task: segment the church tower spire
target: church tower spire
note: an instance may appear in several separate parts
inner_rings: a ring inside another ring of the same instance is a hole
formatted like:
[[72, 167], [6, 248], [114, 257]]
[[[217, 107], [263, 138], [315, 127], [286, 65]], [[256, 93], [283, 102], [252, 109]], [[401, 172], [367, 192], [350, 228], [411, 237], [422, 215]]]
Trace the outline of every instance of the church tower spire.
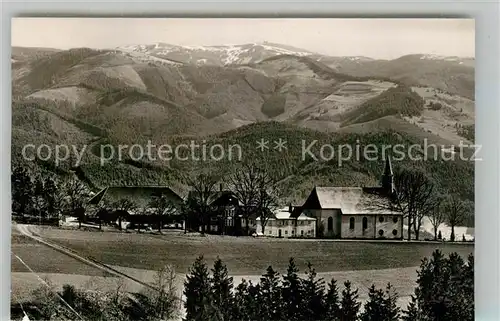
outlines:
[[385, 165], [384, 172], [382, 176], [382, 179], [381, 184], [383, 189], [391, 194], [393, 193], [395, 189], [394, 182], [394, 178], [391, 161], [389, 155], [387, 155], [385, 161]]

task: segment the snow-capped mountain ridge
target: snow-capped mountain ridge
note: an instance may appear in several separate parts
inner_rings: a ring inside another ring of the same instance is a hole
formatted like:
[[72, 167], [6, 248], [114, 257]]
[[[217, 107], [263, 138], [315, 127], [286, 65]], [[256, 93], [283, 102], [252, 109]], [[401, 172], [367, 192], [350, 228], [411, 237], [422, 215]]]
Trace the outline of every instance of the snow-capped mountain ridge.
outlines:
[[237, 64], [244, 64], [259, 61], [277, 55], [285, 55], [306, 56], [314, 54], [303, 49], [292, 50], [275, 44], [265, 43], [236, 44], [209, 46], [182, 46], [163, 43], [128, 45], [115, 48], [117, 50], [128, 52], [137, 52], [146, 54], [157, 57], [178, 60], [188, 63], [203, 63], [220, 65]]
[[[310, 56], [318, 60], [330, 64], [339, 64], [350, 62], [357, 64], [374, 61], [389, 61], [387, 60], [379, 60], [364, 56], [329, 56], [311, 52], [307, 50], [286, 45], [272, 43], [268, 42], [237, 44], [215, 45], [176, 45], [160, 42], [150, 44], [140, 44], [121, 46], [114, 49], [126, 52], [136, 52], [160, 58], [169, 59], [186, 63], [219, 65], [242, 64], [255, 63], [268, 58], [279, 55]], [[445, 56], [433, 54], [416, 54], [403, 56], [397, 59], [402, 59], [413, 57], [420, 60], [453, 62], [459, 64], [474, 65], [474, 58], [451, 56]]]
[[430, 60], [438, 60], [453, 61], [457, 61], [461, 60], [461, 58], [456, 56], [445, 56], [433, 54], [422, 54], [420, 58], [421, 60], [425, 59]]
[[465, 64], [470, 66], [474, 65], [475, 59], [474, 57], [466, 57], [450, 56], [446, 56], [431, 54], [423, 54], [419, 56], [421, 60], [428, 60], [439, 61], [454, 62], [463, 65]]

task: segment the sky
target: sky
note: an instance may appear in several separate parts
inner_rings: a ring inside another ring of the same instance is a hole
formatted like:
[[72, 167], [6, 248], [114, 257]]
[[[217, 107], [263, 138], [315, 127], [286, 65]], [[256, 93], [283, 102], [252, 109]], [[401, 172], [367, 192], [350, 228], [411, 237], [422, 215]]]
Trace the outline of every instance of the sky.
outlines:
[[216, 45], [257, 43], [265, 41], [290, 45], [322, 54], [336, 56], [363, 56], [381, 59], [392, 59], [408, 54], [433, 54], [447, 56], [475, 57], [475, 28], [473, 19], [346, 19], [328, 18], [288, 19], [260, 19], [168, 18], [12, 18], [11, 42], [13, 46], [42, 47], [65, 49], [80, 47], [87, 47], [99, 49], [138, 44], [148, 44], [163, 42], [178, 45]]

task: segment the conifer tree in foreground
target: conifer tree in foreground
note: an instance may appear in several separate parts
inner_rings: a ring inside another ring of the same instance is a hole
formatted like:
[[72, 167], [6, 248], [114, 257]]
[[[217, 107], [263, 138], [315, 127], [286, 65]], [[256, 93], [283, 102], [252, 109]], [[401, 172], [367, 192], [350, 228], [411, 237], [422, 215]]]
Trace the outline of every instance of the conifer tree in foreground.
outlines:
[[368, 301], [364, 304], [364, 310], [360, 317], [362, 321], [370, 321], [387, 320], [388, 311], [385, 298], [384, 293], [381, 289], [376, 289], [373, 284], [369, 289], [368, 297]]
[[358, 321], [358, 315], [361, 304], [358, 301], [359, 296], [358, 294], [358, 290], [351, 290], [351, 281], [345, 281], [344, 284], [345, 288], [342, 292], [341, 304], [340, 315], [340, 321]]
[[233, 295], [232, 291], [233, 287], [233, 278], [228, 276], [228, 272], [226, 266], [222, 262], [220, 258], [217, 258], [215, 262], [212, 271], [212, 278], [210, 279], [211, 293], [212, 298], [213, 306], [220, 320], [225, 321], [230, 320], [231, 312], [230, 308], [233, 303]]
[[325, 321], [336, 321], [340, 320], [340, 301], [337, 284], [336, 280], [332, 278], [328, 285], [328, 290], [326, 294], [325, 303], [326, 310], [325, 313]]
[[364, 306], [364, 310], [360, 317], [361, 321], [376, 321], [380, 320], [389, 321], [397, 321], [401, 319], [400, 313], [400, 309], [397, 305], [398, 296], [391, 284], [389, 283], [384, 291], [380, 289], [376, 289], [374, 285], [369, 288], [368, 299]]
[[325, 295], [324, 280], [321, 278], [317, 279], [317, 274], [311, 263], [308, 263], [308, 269], [306, 272], [306, 278], [303, 282], [304, 294], [304, 312], [305, 314], [303, 320], [309, 320], [314, 321], [323, 319], [325, 312]]
[[193, 265], [190, 269], [184, 284], [184, 294], [186, 298], [184, 306], [186, 310], [186, 321], [207, 321], [211, 319], [211, 306], [210, 279], [207, 266], [202, 256], [199, 256], [195, 261]]
[[432, 255], [431, 259], [424, 258], [418, 272], [417, 285], [412, 301], [405, 312], [404, 320], [435, 320], [446, 321], [459, 320], [470, 321], [474, 320], [474, 299], [473, 282], [474, 278], [473, 269], [473, 259], [470, 255], [467, 264], [464, 261], [458, 254], [452, 252], [447, 259], [438, 249]]
[[287, 269], [287, 273], [283, 275], [282, 290], [282, 295], [284, 307], [285, 315], [286, 319], [290, 321], [301, 320], [301, 313], [303, 309], [302, 300], [303, 297], [301, 280], [298, 275], [299, 270], [295, 264], [294, 258], [290, 258], [289, 265]]
[[388, 283], [385, 294], [386, 294], [387, 316], [386, 320], [389, 321], [396, 321], [400, 320], [401, 316], [401, 309], [398, 307], [397, 302], [399, 296], [398, 295], [393, 286], [389, 283]]
[[270, 266], [266, 269], [266, 273], [261, 278], [260, 283], [259, 300], [260, 316], [260, 320], [266, 321], [279, 320], [283, 320], [283, 303], [281, 295], [282, 290], [280, 284], [279, 277], [279, 273], [273, 270], [274, 269]]
[[416, 297], [412, 294], [410, 303], [409, 303], [407, 308], [403, 313], [402, 320], [405, 321], [421, 321], [422, 317], [420, 312], [418, 308], [418, 303]]
[[259, 305], [261, 286], [260, 284], [255, 284], [255, 285], [251, 282], [249, 282], [248, 291], [249, 297], [247, 301], [248, 303], [247, 310], [250, 312], [247, 314], [250, 318], [250, 321], [254, 321], [258, 319], [261, 314], [262, 307]]
[[232, 320], [248, 321], [255, 320], [256, 303], [255, 299], [251, 294], [251, 290], [252, 284], [243, 279], [240, 284], [236, 287], [234, 297], [233, 304], [231, 310]]

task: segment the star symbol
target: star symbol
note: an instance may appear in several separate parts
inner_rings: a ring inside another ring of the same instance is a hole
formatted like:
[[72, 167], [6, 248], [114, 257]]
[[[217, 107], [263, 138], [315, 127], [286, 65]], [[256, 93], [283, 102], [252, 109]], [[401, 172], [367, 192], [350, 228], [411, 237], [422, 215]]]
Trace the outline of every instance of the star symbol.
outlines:
[[278, 141], [274, 141], [275, 147], [274, 145], [274, 149], [277, 149], [280, 153], [283, 149], [286, 150], [287, 148], [286, 146], [287, 142], [288, 141], [282, 140], [281, 137]]
[[260, 139], [262, 140], [255, 142], [257, 143], [257, 147], [256, 148], [261, 150], [263, 153], [264, 149], [269, 149], [268, 145], [269, 143], [270, 142], [264, 139]]

